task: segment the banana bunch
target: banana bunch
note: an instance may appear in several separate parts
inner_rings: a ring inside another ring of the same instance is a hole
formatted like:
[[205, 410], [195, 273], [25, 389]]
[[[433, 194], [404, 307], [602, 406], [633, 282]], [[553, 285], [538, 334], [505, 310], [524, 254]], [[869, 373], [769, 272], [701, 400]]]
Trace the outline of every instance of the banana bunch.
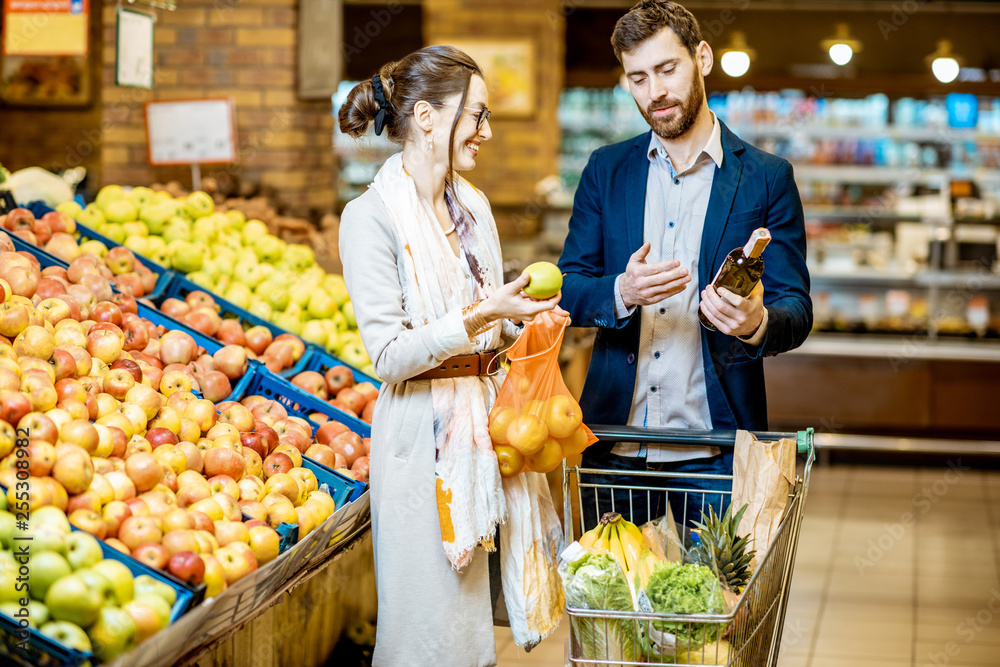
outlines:
[[581, 536], [579, 543], [585, 548], [595, 551], [603, 550], [609, 552], [620, 565], [628, 581], [632, 582], [637, 574], [640, 577], [644, 586], [657, 560], [655, 556], [646, 546], [641, 532], [636, 525], [626, 520], [619, 513], [606, 513], [602, 517], [598, 526]]

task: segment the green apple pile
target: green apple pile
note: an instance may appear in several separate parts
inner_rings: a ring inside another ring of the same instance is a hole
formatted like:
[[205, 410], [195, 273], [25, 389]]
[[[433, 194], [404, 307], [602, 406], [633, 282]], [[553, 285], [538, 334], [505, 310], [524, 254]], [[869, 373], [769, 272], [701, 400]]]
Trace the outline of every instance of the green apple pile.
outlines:
[[[43, 507], [32, 513], [27, 526], [19, 527], [15, 515], [0, 509], [0, 612], [18, 622], [24, 618], [31, 627], [67, 647], [94, 653], [100, 661], [111, 660], [168, 625], [177, 593], [171, 586], [148, 575], [134, 576], [123, 563], [105, 558], [97, 538], [81, 531], [72, 531], [66, 515], [56, 507]], [[25, 544], [30, 545], [28, 557], [14, 555]], [[23, 564], [28, 571], [27, 585], [18, 575]], [[30, 537], [31, 541], [16, 541], [14, 537]]]
[[375, 373], [362, 343], [343, 276], [327, 273], [316, 264], [313, 251], [305, 245], [287, 243], [269, 233], [266, 225], [259, 220], [246, 220], [242, 213], [235, 210], [215, 211], [213, 200], [207, 193], [197, 191], [182, 199], [143, 187], [131, 188], [128, 192], [114, 184], [101, 189], [93, 203], [82, 209], [72, 201], [61, 204], [58, 210], [163, 266], [185, 274], [192, 282], [225, 298], [240, 307], [310, 342], [329, 349], [347, 363], [369, 374]]

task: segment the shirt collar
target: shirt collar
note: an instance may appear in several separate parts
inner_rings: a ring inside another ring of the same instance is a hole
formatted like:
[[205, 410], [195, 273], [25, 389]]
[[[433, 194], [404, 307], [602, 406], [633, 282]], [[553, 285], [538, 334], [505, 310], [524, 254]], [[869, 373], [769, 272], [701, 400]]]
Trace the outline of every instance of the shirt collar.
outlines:
[[[710, 111], [713, 121], [713, 126], [712, 131], [706, 143], [695, 162], [697, 163], [703, 156], [707, 156], [715, 162], [716, 166], [721, 168], [724, 154], [721, 139], [721, 127], [717, 117], [714, 113]], [[647, 150], [648, 158], [652, 161], [659, 157], [668, 159], [668, 155], [655, 134], [651, 132], [651, 137], [649, 146]]]

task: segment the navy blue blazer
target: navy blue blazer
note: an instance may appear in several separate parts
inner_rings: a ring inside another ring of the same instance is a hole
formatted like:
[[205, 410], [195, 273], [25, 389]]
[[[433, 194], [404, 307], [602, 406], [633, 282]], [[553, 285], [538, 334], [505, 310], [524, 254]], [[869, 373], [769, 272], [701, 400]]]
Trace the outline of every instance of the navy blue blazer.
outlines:
[[[764, 302], [768, 312], [768, 329], [760, 347], [750, 346], [734, 337], [702, 328], [703, 365], [713, 429], [765, 430], [768, 424], [762, 359], [800, 346], [813, 326], [803, 212], [790, 163], [744, 142], [722, 124], [721, 135], [724, 156], [721, 168], [717, 167], [705, 219], [700, 254], [698, 285], [707, 286], [729, 251], [745, 244], [754, 228], [766, 226], [773, 237], [765, 252]], [[600, 148], [591, 155], [577, 190], [567, 239], [558, 265], [565, 274], [560, 305], [569, 312], [576, 327], [599, 327], [581, 402], [587, 423], [626, 424], [634, 394], [640, 326], [641, 307], [625, 320], [615, 320], [614, 281], [643, 242], [645, 202], [651, 131], [629, 140]], [[687, 391], [686, 387], [662, 388], [666, 391]]]

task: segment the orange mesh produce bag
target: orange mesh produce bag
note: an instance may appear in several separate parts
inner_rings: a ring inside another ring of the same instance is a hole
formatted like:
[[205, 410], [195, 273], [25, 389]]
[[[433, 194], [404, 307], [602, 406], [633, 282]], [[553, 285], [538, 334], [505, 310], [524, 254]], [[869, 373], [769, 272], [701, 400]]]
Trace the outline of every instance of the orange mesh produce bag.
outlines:
[[558, 356], [565, 329], [569, 322], [569, 316], [544, 312], [526, 325], [519, 339], [506, 351], [511, 367], [489, 416], [489, 430], [504, 478], [526, 471], [545, 473], [555, 469], [564, 458], [580, 454], [598, 439], [583, 423], [581, 408], [565, 386], [558, 363]]

